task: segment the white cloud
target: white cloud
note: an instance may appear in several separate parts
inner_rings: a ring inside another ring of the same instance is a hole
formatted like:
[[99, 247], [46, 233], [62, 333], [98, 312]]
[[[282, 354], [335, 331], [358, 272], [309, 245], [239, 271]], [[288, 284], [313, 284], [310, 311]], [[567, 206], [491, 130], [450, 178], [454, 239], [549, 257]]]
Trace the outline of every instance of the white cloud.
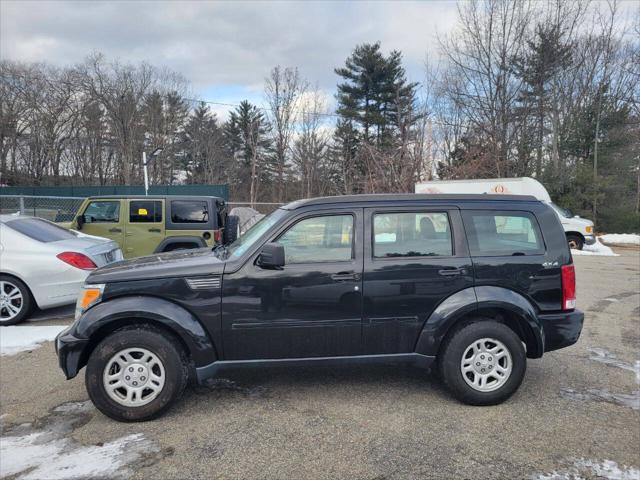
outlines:
[[396, 49], [403, 51], [408, 71], [413, 80], [421, 80], [424, 56], [437, 54], [436, 31], [446, 31], [455, 21], [455, 4], [451, 2], [222, 2], [196, 1], [153, 2], [143, 1], [119, 2], [82, 2], [53, 0], [42, 2], [3, 0], [0, 4], [0, 56], [5, 59], [41, 62], [46, 61], [62, 66], [77, 63], [94, 50], [128, 61], [144, 60], [179, 71], [201, 92], [222, 85], [262, 86], [263, 79], [274, 65], [298, 66], [302, 74], [331, 92], [338, 80], [332, 70], [342, 64], [356, 44], [380, 40], [385, 51]]

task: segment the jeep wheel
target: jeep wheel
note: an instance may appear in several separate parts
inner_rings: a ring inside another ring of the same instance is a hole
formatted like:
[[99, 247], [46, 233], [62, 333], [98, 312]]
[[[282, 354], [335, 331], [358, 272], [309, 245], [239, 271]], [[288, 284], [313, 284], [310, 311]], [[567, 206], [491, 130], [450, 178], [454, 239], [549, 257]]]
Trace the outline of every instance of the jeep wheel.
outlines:
[[455, 332], [444, 346], [440, 363], [440, 373], [446, 385], [458, 400], [471, 405], [492, 405], [500, 403], [507, 399], [516, 391], [523, 380], [526, 368], [526, 354], [520, 338], [508, 327], [494, 321], [482, 321], [469, 324]]
[[570, 249], [581, 250], [583, 249], [584, 243], [583, 238], [578, 235], [571, 234], [567, 235], [567, 241], [570, 248]]
[[92, 353], [88, 361], [85, 382], [90, 398], [98, 409], [107, 416], [120, 421], [141, 421], [153, 419], [161, 414], [182, 395], [187, 383], [188, 372], [185, 354], [180, 345], [170, 337], [150, 328], [135, 327], [117, 331], [105, 338]]
[[0, 275], [0, 326], [4, 326], [13, 325], [21, 322], [29, 315], [32, 305], [31, 295], [25, 284], [16, 278], [6, 275]]

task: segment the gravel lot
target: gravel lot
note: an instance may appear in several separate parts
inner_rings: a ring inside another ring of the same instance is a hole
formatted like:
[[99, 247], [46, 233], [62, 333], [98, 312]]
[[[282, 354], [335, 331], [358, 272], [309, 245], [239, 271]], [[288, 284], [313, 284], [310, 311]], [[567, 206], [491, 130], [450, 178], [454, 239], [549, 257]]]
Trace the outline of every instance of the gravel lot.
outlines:
[[[468, 407], [454, 401], [434, 377], [418, 369], [393, 367], [329, 369], [311, 368], [238, 371], [208, 388], [188, 391], [180, 403], [161, 419], [143, 424], [121, 424], [106, 418], [87, 403], [83, 374], [68, 383], [59, 369], [52, 345], [0, 359], [0, 420], [2, 424], [0, 472], [9, 478], [62, 478], [93, 475], [145, 478], [338, 478], [361, 479], [410, 478], [570, 478], [572, 474], [588, 478], [640, 478], [640, 252], [636, 249], [618, 249], [619, 257], [576, 256], [579, 307], [586, 311], [586, 326], [577, 345], [529, 362], [526, 377], [518, 393], [507, 403], [494, 407]], [[69, 323], [66, 310], [38, 318], [39, 325]]]

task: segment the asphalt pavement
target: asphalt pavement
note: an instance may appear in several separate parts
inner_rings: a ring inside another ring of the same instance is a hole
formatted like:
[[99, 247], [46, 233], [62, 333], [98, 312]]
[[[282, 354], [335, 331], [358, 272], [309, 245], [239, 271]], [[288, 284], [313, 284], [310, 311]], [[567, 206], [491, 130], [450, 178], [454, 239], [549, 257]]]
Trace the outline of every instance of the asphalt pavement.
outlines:
[[[619, 257], [577, 256], [578, 306], [586, 312], [586, 324], [578, 344], [528, 362], [526, 377], [519, 391], [507, 403], [492, 407], [469, 407], [451, 398], [434, 375], [413, 367], [279, 368], [244, 370], [228, 374], [208, 387], [190, 391], [160, 420], [135, 424], [118, 423], [97, 412], [87, 400], [83, 375], [65, 382], [51, 343], [33, 351], [0, 358], [0, 470], [8, 478], [42, 478], [98, 475], [139, 479], [272, 478], [390, 479], [395, 478], [571, 478], [640, 478], [640, 250], [621, 248]], [[43, 313], [33, 324], [62, 324], [70, 322], [72, 309]], [[18, 453], [28, 448], [30, 459], [20, 459]]]

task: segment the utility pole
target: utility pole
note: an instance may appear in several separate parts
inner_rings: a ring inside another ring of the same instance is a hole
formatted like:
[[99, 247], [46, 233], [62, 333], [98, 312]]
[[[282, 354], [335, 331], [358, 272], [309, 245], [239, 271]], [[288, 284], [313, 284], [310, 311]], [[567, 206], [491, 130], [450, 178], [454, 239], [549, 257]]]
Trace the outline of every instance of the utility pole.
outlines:
[[154, 160], [158, 154], [162, 152], [163, 148], [156, 148], [150, 155], [148, 161], [147, 156], [145, 151], [142, 152], [143, 169], [144, 177], [145, 196], [147, 196], [149, 187], [148, 172], [148, 164]]

